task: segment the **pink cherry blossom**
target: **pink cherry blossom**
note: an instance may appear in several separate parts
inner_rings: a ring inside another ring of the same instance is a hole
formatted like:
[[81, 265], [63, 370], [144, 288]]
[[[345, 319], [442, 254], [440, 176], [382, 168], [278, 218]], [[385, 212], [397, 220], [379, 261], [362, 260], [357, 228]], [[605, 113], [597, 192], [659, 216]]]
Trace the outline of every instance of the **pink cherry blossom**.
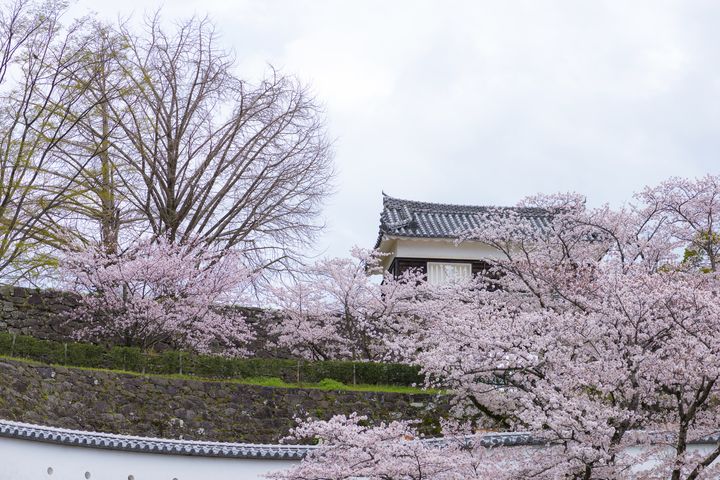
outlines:
[[288, 347], [296, 354], [309, 359], [333, 359], [378, 360], [386, 358], [385, 338], [389, 333], [386, 328], [391, 319], [401, 316], [403, 310], [416, 293], [413, 282], [408, 275], [405, 282], [398, 282], [388, 276], [384, 285], [369, 276], [372, 271], [379, 271], [379, 254], [354, 247], [351, 258], [324, 259], [301, 270], [294, 280], [272, 290], [273, 301], [280, 310], [283, 321], [271, 330], [277, 337], [280, 346]]
[[73, 319], [80, 320], [89, 326], [78, 332], [79, 338], [101, 341], [108, 338], [118, 339], [126, 345], [148, 348], [163, 344], [204, 353], [220, 353], [228, 355], [244, 355], [248, 353], [245, 347], [253, 335], [242, 314], [236, 310], [219, 308], [224, 300], [236, 298], [248, 284], [250, 277], [239, 258], [232, 254], [216, 255], [201, 244], [177, 245], [161, 239], [156, 241], [144, 241], [120, 254], [107, 254], [101, 248], [91, 247], [86, 250], [67, 254], [60, 265], [66, 288], [81, 294], [80, 306], [71, 313]]
[[269, 474], [269, 478], [276, 480], [352, 480], [356, 479], [381, 480], [420, 480], [425, 479], [448, 480], [479, 479], [512, 479], [522, 464], [523, 452], [518, 450], [511, 452], [503, 451], [499, 448], [486, 448], [479, 444], [480, 437], [456, 437], [438, 445], [421, 441], [416, 431], [406, 422], [393, 422], [376, 426], [365, 426], [366, 416], [334, 416], [330, 421], [303, 421], [292, 433], [291, 439], [315, 438], [319, 440], [322, 448], [312, 454], [299, 465], [286, 471]]

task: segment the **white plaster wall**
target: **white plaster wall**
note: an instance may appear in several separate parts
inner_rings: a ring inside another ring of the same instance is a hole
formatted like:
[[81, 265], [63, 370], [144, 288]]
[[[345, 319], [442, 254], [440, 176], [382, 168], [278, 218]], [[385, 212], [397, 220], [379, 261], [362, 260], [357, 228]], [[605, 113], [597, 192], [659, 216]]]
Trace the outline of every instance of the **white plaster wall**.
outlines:
[[500, 258], [501, 254], [498, 250], [484, 243], [472, 241], [466, 241], [456, 245], [453, 240], [431, 239], [398, 239], [396, 243], [395, 254], [397, 257], [408, 258], [431, 258], [465, 260], [479, 260], [489, 258]]
[[[189, 456], [130, 452], [61, 445], [25, 440], [0, 438], [0, 480], [83, 480], [87, 478], [91, 480], [237, 480], [261, 479], [264, 473], [285, 469], [297, 462], [281, 460], [256, 460]], [[52, 474], [48, 474], [48, 468], [52, 468]]]
[[[125, 452], [121, 451], [59, 445], [26, 440], [0, 438], [0, 480], [175, 480], [240, 480], [261, 479], [265, 473], [289, 468], [298, 461], [270, 460], [253, 460]], [[716, 444], [690, 445], [689, 451], [707, 454], [715, 448]], [[637, 472], [649, 467], [655, 462], [651, 459], [642, 458], [633, 470]], [[640, 459], [645, 448], [640, 446], [628, 449], [627, 453]], [[667, 454], [673, 453], [668, 447]], [[48, 468], [53, 468], [50, 475]]]
[[[663, 448], [656, 452], [648, 458], [648, 449], [641, 445], [627, 448], [625, 451], [631, 457], [638, 458], [637, 464], [632, 468], [633, 472], [638, 473], [656, 466], [661, 459], [673, 458], [674, 453], [674, 449], [670, 447]], [[692, 454], [709, 455], [718, 446], [715, 444], [690, 444], [687, 450], [688, 454]], [[717, 466], [717, 460], [711, 464]]]

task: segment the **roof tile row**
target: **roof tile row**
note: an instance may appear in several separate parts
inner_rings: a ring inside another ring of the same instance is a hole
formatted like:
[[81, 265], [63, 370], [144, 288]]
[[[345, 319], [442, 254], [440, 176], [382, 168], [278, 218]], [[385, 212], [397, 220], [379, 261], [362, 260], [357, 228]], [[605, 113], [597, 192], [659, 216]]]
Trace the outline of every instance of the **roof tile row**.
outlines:
[[422, 202], [398, 199], [383, 194], [383, 210], [380, 216], [380, 226], [379, 233], [375, 248], [379, 246], [384, 236], [394, 236], [418, 238], [457, 238], [466, 231], [483, 227], [489, 215], [494, 215], [505, 212], [517, 213], [534, 224], [540, 230], [548, 225], [548, 212], [540, 208], [498, 207], [458, 205]]

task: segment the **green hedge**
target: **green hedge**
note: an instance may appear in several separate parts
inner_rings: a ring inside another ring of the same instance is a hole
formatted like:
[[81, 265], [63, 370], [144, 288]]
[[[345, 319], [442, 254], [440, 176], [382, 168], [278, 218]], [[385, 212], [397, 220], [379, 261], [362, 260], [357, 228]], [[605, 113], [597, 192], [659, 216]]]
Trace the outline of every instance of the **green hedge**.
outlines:
[[182, 374], [210, 378], [229, 378], [278, 377], [287, 382], [300, 383], [316, 383], [326, 379], [336, 380], [345, 384], [389, 385], [410, 386], [424, 383], [418, 367], [399, 364], [338, 361], [311, 362], [282, 359], [237, 359], [214, 356], [198, 355], [177, 351], [166, 351], [159, 353], [147, 352], [131, 347], [107, 347], [84, 343], [63, 343], [0, 332], [0, 355], [26, 358], [46, 363], [80, 367], [99, 368], [158, 374]]

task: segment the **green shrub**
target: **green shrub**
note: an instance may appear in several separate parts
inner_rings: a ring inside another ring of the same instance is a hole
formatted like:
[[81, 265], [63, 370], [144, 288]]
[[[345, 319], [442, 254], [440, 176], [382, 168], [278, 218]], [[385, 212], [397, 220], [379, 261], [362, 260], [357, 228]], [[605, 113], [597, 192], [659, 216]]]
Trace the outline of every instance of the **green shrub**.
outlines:
[[323, 389], [334, 390], [345, 390], [346, 385], [341, 382], [332, 379], [326, 378], [318, 382], [318, 386]]
[[134, 347], [108, 347], [85, 343], [63, 343], [26, 336], [0, 332], [0, 354], [4, 355], [31, 359], [39, 362], [81, 367], [98, 368], [160, 374], [177, 374], [192, 375], [205, 378], [241, 379], [254, 378], [275, 378], [288, 383], [309, 383], [338, 382], [332, 385], [385, 385], [408, 386], [423, 384], [423, 379], [417, 366], [384, 363], [337, 361], [309, 362], [300, 360], [255, 358], [243, 359], [204, 355], [198, 355], [180, 351], [146, 352]]

